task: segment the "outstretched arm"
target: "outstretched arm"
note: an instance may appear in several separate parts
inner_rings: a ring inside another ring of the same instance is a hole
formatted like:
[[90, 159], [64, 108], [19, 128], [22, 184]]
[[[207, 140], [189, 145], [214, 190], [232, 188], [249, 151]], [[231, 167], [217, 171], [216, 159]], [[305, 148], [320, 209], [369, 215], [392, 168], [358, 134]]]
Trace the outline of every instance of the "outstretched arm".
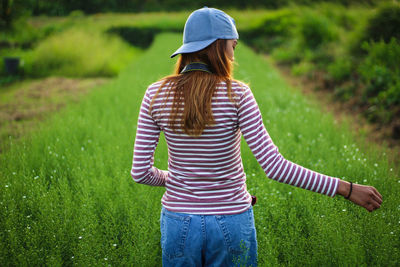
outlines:
[[[278, 149], [274, 144], [263, 124], [261, 114], [255, 99], [249, 87], [245, 87], [245, 90], [240, 99], [238, 110], [239, 122], [240, 129], [248, 145], [268, 177], [277, 181], [333, 197], [337, 194], [347, 196], [350, 189], [350, 183], [344, 181], [338, 178], [328, 176], [308, 169], [287, 160], [279, 153]], [[349, 199], [355, 203], [371, 211], [379, 207], [382, 200], [380, 195], [375, 188], [369, 186], [353, 185], [353, 192]]]

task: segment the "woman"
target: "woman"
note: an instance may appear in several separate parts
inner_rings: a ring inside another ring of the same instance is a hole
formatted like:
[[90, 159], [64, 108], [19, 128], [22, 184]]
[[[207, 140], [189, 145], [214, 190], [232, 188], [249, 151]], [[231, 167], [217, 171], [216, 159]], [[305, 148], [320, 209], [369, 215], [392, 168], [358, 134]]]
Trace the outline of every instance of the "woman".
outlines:
[[[357, 185], [312, 171], [288, 161], [281, 156], [264, 127], [259, 109], [250, 88], [246, 85], [232, 78], [232, 65], [238, 35], [233, 19], [222, 11], [206, 7], [192, 12], [185, 25], [183, 44], [172, 56], [181, 55], [177, 63], [175, 73], [149, 86], [143, 99], [140, 111], [134, 150], [133, 164], [131, 173], [135, 182], [156, 186], [166, 186], [166, 191], [162, 198], [161, 225], [161, 241], [163, 266], [231, 266], [236, 264], [257, 265], [257, 245], [252, 206], [252, 198], [246, 189], [246, 179], [240, 154], [240, 139], [242, 134], [251, 150], [269, 178], [333, 197], [338, 193], [370, 211], [380, 208], [382, 197], [374, 187]], [[168, 171], [159, 170], [153, 166], [153, 155], [158, 142], [160, 131], [164, 132], [169, 151]]]

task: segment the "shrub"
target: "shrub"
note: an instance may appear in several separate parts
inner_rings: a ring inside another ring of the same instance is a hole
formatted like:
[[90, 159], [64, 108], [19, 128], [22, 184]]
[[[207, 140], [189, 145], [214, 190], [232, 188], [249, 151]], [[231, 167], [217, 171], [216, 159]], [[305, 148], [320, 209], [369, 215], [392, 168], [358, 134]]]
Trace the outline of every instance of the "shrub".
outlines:
[[365, 37], [365, 41], [371, 40], [378, 41], [382, 38], [385, 42], [389, 42], [392, 37], [394, 37], [400, 40], [400, 4], [385, 4], [378, 9], [377, 14], [370, 19], [366, 28]]
[[303, 55], [302, 54], [297, 41], [296, 40], [292, 40], [292, 41], [286, 43], [279, 47], [274, 49], [272, 52], [272, 57], [276, 60], [282, 63], [288, 64], [293, 63], [297, 63], [301, 61]]
[[347, 57], [338, 57], [340, 58], [336, 58], [334, 62], [327, 66], [327, 70], [330, 78], [334, 81], [337, 82], [341, 82], [345, 80], [349, 79], [350, 76], [352, 71], [352, 64], [351, 60]]
[[311, 62], [303, 60], [297, 64], [294, 64], [291, 69], [291, 73], [296, 76], [306, 75], [311, 73], [314, 69], [315, 71], [315, 65]]
[[240, 36], [247, 42], [258, 50], [264, 52], [268, 52], [272, 49], [281, 45], [286, 41], [288, 36], [291, 34], [291, 30], [295, 24], [294, 17], [294, 13], [289, 10], [284, 9], [277, 11], [268, 13], [262, 20], [245, 30], [240, 31]]
[[[365, 103], [376, 106], [375, 110], [379, 111], [379, 114], [383, 114], [382, 109], [390, 110], [396, 106], [400, 105], [400, 43], [393, 37], [390, 42], [386, 43], [382, 40], [378, 42], [365, 42], [362, 47], [368, 54], [363, 63], [359, 67], [359, 71], [363, 80], [366, 85], [363, 95], [363, 99]], [[374, 115], [374, 110], [372, 110], [369, 115], [370, 116]], [[387, 118], [385, 114], [385, 121], [390, 120], [391, 117]]]
[[334, 96], [338, 99], [340, 99], [344, 101], [348, 101], [355, 96], [356, 92], [356, 86], [354, 83], [350, 82], [351, 83], [346, 83], [339, 86], [336, 86], [334, 89]]
[[337, 39], [337, 35], [333, 27], [333, 25], [327, 18], [323, 16], [319, 16], [316, 14], [309, 11], [305, 11], [299, 22], [299, 29], [300, 39], [303, 46], [305, 48], [315, 49], [321, 46], [321, 45]]

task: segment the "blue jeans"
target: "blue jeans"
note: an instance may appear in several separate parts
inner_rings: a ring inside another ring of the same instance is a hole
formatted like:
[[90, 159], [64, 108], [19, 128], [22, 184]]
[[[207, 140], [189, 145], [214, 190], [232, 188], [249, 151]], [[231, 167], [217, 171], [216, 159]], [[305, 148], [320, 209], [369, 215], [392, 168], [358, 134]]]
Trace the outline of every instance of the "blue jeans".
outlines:
[[164, 267], [174, 267], [183, 266], [187, 267], [196, 266], [253, 266], [257, 266], [257, 245], [253, 211], [252, 207], [240, 214], [228, 215], [196, 215], [172, 212], [163, 207], [161, 211], [161, 216], [160, 221], [161, 233], [162, 262]]

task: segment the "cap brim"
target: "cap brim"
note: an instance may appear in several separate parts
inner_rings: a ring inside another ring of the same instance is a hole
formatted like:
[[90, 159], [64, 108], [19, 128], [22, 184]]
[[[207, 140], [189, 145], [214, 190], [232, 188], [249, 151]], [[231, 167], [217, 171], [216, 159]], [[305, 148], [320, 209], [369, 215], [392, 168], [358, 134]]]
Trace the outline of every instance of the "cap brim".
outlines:
[[176, 55], [184, 53], [190, 53], [199, 51], [205, 48], [211, 44], [219, 38], [215, 38], [213, 39], [212, 39], [201, 41], [192, 42], [184, 44], [171, 55], [171, 58], [175, 57]]

